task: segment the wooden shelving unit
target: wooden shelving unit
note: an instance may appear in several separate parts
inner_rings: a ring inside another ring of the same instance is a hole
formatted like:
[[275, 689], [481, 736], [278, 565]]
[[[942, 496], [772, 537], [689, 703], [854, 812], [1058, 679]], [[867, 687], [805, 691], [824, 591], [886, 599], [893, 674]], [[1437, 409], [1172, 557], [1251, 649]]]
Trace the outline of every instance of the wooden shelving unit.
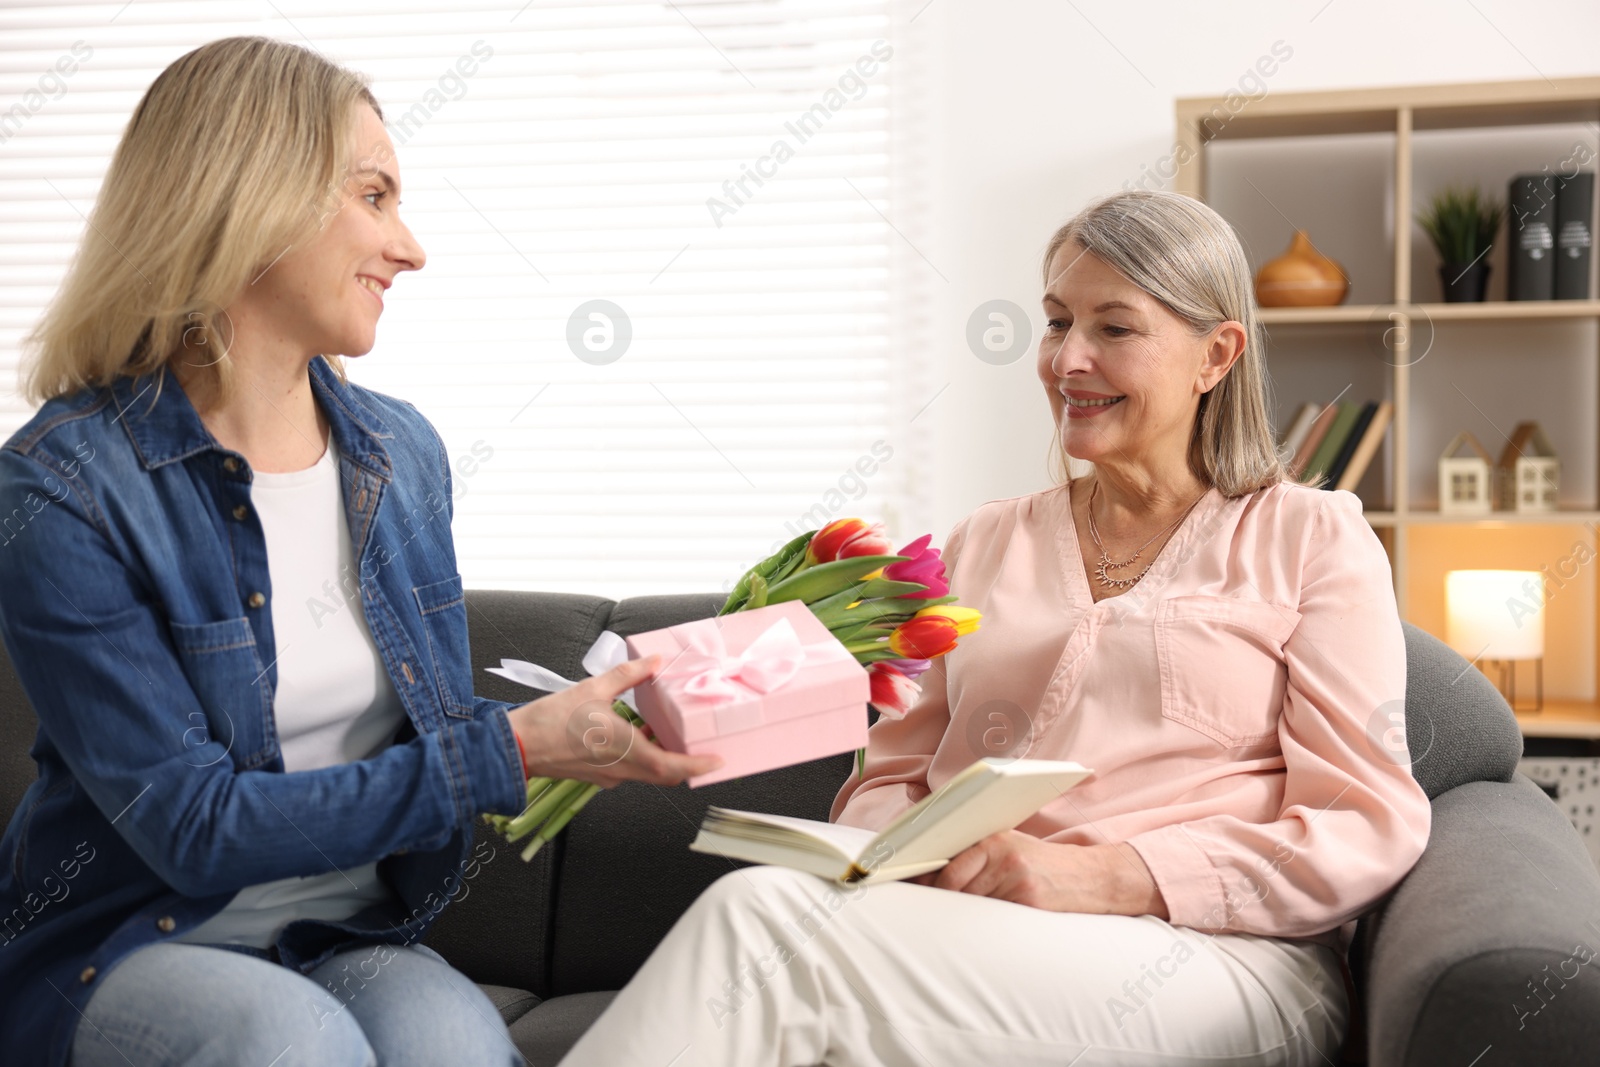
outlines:
[[[1389, 550], [1402, 616], [1443, 637], [1443, 568], [1470, 566], [1538, 569], [1529, 559], [1553, 561], [1562, 541], [1585, 541], [1597, 555], [1571, 580], [1583, 596], [1564, 591], [1563, 612], [1584, 604], [1585, 641], [1547, 630], [1547, 681], [1552, 635], [1562, 654], [1580, 659], [1578, 697], [1547, 696], [1543, 713], [1518, 716], [1526, 736], [1600, 739], [1600, 690], [1595, 684], [1600, 655], [1600, 601], [1595, 574], [1600, 571], [1600, 485], [1583, 485], [1582, 505], [1539, 516], [1498, 512], [1479, 517], [1444, 516], [1417, 495], [1412, 479], [1424, 452], [1444, 444], [1413, 439], [1419, 408], [1436, 398], [1416, 395], [1414, 339], [1438, 323], [1447, 331], [1558, 331], [1552, 346], [1600, 360], [1596, 344], [1573, 350], [1568, 323], [1600, 323], [1600, 299], [1526, 302], [1441, 303], [1418, 298], [1438, 291], [1416, 260], [1433, 254], [1412, 218], [1438, 183], [1414, 189], [1421, 143], [1426, 154], [1480, 135], [1497, 148], [1554, 124], [1584, 124], [1589, 132], [1577, 148], [1593, 147], [1579, 169], [1596, 171], [1600, 150], [1592, 131], [1600, 127], [1600, 77], [1574, 79], [1422, 86], [1307, 93], [1272, 93], [1240, 105], [1238, 97], [1183, 98], [1176, 102], [1176, 191], [1207, 201], [1219, 196], [1209, 185], [1222, 171], [1207, 158], [1219, 145], [1249, 142], [1248, 152], [1285, 152], [1325, 161], [1341, 145], [1357, 145], [1383, 159], [1382, 173], [1365, 195], [1385, 217], [1321, 218], [1324, 233], [1346, 227], [1381, 236], [1388, 246], [1365, 275], [1361, 303], [1324, 308], [1263, 308], [1262, 321], [1270, 329], [1269, 365], [1280, 392], [1294, 377], [1298, 350], [1327, 352], [1364, 327], [1382, 336], [1387, 355], [1378, 371], [1365, 363], [1366, 382], [1379, 372], [1395, 411], [1381, 473], [1384, 491], [1365, 494], [1367, 517]], [[1486, 191], [1503, 198], [1510, 177], [1561, 161], [1530, 158], [1491, 180]], [[1256, 259], [1278, 254], [1295, 224], [1275, 201], [1271, 209], [1284, 218], [1282, 246], [1250, 249]], [[1306, 164], [1332, 203], [1348, 193]], [[1588, 398], [1587, 419], [1600, 423], [1600, 394]], [[1525, 413], [1499, 409], [1493, 413], [1508, 428]], [[1242, 191], [1222, 188], [1223, 198], [1239, 204]], [[1254, 195], [1271, 202], [1266, 190], [1247, 178]], [[1496, 456], [1503, 441], [1484, 444]]]

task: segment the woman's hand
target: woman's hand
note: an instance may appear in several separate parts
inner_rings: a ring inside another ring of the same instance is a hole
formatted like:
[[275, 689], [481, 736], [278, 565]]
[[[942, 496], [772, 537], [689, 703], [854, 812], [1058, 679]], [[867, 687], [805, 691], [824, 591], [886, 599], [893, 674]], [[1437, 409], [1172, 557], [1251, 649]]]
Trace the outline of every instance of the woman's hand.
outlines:
[[622, 693], [655, 675], [661, 657], [653, 656], [643, 660], [631, 660], [567, 689], [511, 709], [508, 714], [512, 728], [524, 744], [529, 776], [580, 780], [609, 788], [629, 779], [670, 786], [723, 766], [721, 756], [672, 754], [651, 741], [648, 735], [612, 711], [612, 702]]
[[943, 868], [907, 880], [915, 883], [1002, 899], [1047, 910], [1102, 914], [1155, 915], [1166, 920], [1169, 915], [1163, 896], [1139, 854], [1129, 845], [1080, 845], [1048, 842], [1015, 829], [992, 835], [953, 857]]

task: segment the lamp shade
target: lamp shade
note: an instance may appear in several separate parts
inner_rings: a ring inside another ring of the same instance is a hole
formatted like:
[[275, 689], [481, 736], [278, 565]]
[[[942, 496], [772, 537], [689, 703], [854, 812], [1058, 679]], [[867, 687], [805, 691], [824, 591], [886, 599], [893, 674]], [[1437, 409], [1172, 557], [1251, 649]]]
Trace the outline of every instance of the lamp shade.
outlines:
[[1540, 659], [1544, 654], [1544, 590], [1542, 573], [1531, 571], [1497, 570], [1459, 570], [1446, 573], [1448, 645], [1468, 659], [1511, 660]]

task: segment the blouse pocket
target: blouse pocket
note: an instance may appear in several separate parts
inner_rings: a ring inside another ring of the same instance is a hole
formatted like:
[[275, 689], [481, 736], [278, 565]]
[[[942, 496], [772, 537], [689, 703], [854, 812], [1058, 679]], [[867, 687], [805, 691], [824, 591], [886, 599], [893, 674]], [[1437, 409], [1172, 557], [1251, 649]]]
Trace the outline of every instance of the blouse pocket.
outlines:
[[[471, 652], [468, 637], [468, 626], [462, 578], [457, 575], [443, 580], [413, 587], [413, 593], [419, 609], [430, 652], [434, 678], [443, 709], [448, 716], [470, 719], [473, 713], [471, 689]], [[454, 689], [465, 686], [466, 703], [460, 700]], [[451, 678], [457, 679], [453, 688]]]
[[1231, 597], [1190, 595], [1168, 598], [1160, 603], [1155, 619], [1163, 717], [1190, 726], [1228, 748], [1248, 747], [1275, 739], [1286, 692], [1287, 673], [1282, 648], [1302, 615], [1291, 608]]

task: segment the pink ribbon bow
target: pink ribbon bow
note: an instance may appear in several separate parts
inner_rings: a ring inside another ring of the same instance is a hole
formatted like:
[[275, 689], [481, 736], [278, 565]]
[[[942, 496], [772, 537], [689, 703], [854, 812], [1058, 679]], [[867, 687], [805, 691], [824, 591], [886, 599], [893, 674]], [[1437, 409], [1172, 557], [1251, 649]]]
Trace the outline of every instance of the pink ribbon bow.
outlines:
[[756, 694], [767, 694], [783, 686], [798, 673], [806, 658], [806, 649], [788, 618], [779, 620], [755, 639], [740, 655], [729, 655], [721, 631], [712, 624], [675, 627], [685, 646], [683, 653], [662, 669], [658, 677], [662, 680], [671, 679], [682, 694], [706, 706], [715, 707]]

